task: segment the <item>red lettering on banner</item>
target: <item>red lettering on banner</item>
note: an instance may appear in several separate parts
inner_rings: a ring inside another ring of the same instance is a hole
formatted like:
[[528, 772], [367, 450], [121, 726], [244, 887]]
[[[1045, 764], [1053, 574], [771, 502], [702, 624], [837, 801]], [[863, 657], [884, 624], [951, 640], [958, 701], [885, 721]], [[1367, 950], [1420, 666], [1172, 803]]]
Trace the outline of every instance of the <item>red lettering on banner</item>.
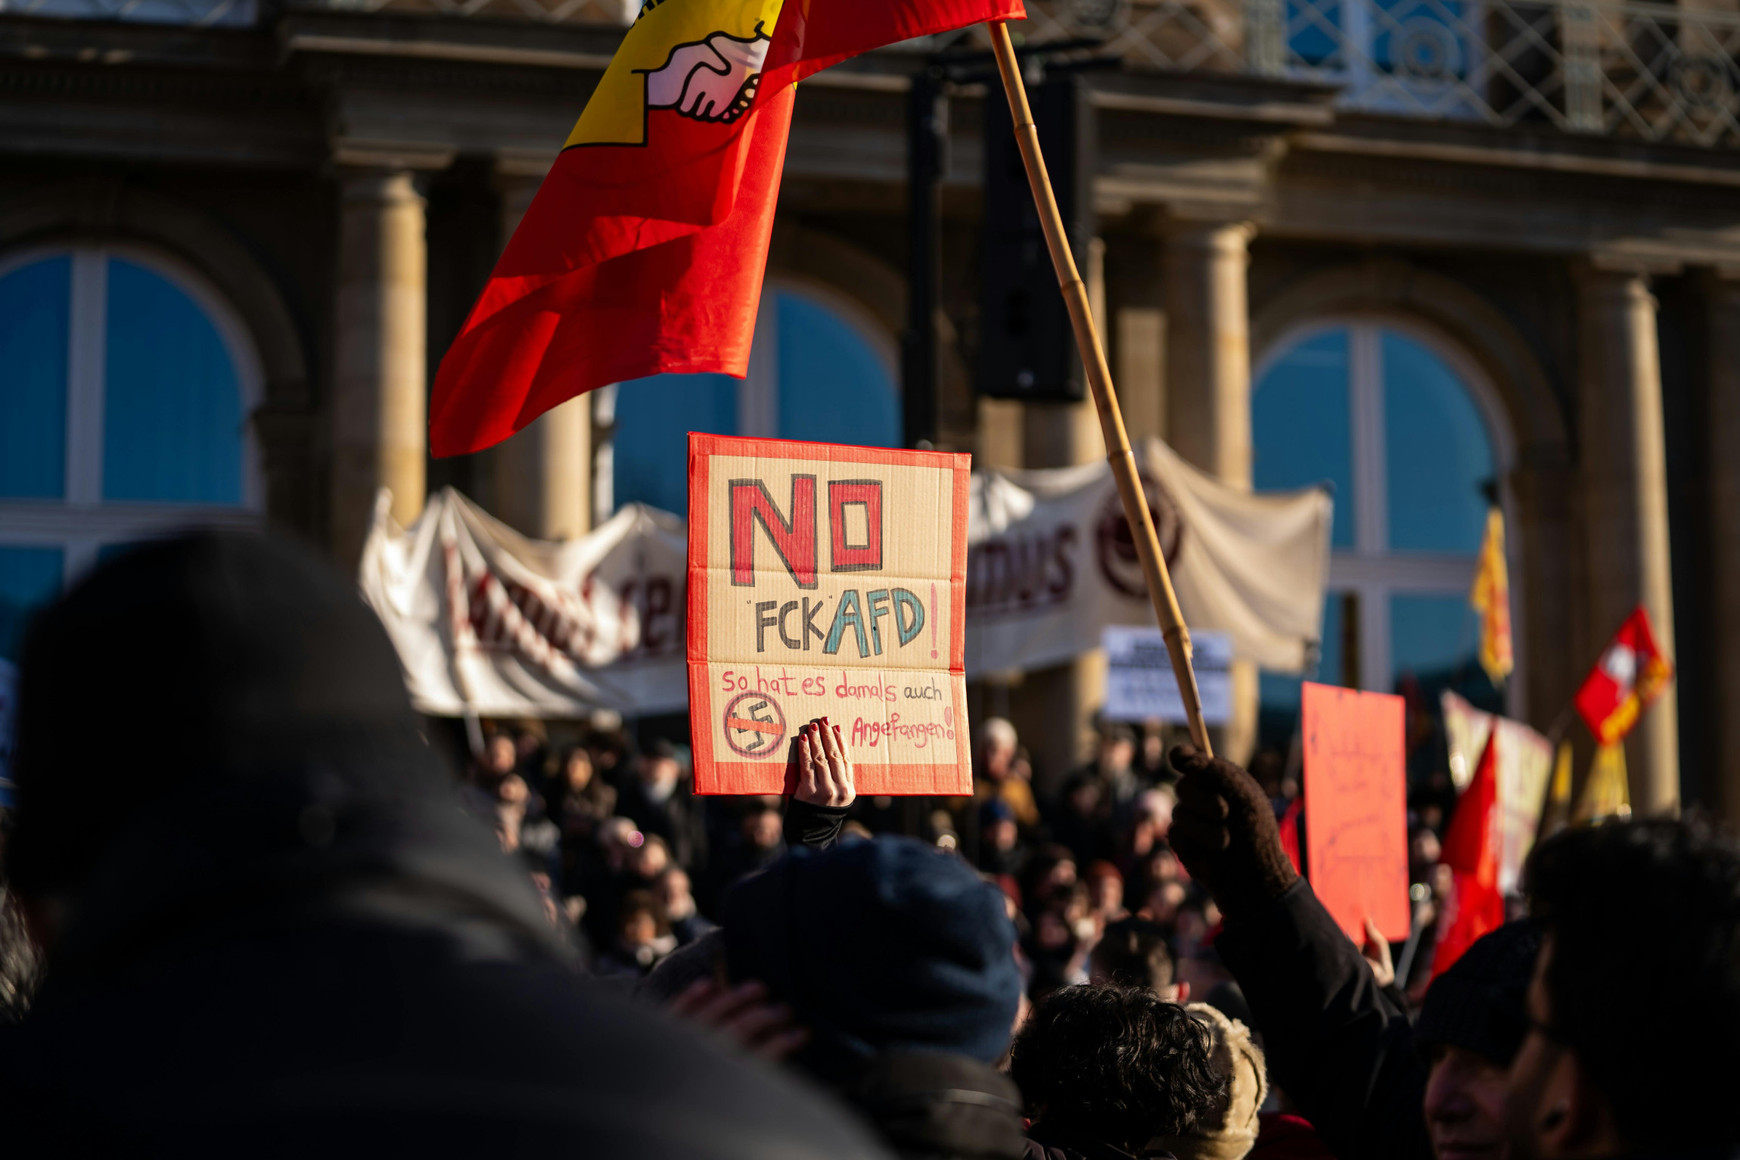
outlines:
[[786, 568], [800, 588], [813, 589], [817, 585], [816, 480], [815, 475], [794, 475], [791, 479], [790, 518], [783, 517], [761, 480], [744, 479], [729, 482], [731, 583], [738, 586], [752, 586], [754, 582], [754, 558], [755, 526], [760, 524]]
[[[882, 483], [877, 480], [842, 480], [829, 482], [831, 541], [830, 568], [834, 572], [873, 571], [882, 569]], [[848, 542], [846, 512], [847, 507], [863, 507], [866, 515], [866, 542], [860, 545]]]

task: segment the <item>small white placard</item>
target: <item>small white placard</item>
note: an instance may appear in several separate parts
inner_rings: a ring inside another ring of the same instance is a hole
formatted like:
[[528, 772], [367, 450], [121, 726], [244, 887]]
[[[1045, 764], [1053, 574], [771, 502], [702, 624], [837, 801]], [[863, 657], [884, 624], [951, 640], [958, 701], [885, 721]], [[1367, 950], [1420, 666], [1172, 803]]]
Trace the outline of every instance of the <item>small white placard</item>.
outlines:
[[[1157, 719], [1180, 724], [1187, 719], [1163, 636], [1159, 628], [1108, 626], [1101, 631], [1108, 662], [1107, 694], [1103, 717], [1113, 721], [1140, 722]], [[1232, 657], [1230, 636], [1222, 632], [1206, 631], [1191, 634], [1194, 668], [1206, 723], [1225, 724], [1231, 717], [1230, 665]]]

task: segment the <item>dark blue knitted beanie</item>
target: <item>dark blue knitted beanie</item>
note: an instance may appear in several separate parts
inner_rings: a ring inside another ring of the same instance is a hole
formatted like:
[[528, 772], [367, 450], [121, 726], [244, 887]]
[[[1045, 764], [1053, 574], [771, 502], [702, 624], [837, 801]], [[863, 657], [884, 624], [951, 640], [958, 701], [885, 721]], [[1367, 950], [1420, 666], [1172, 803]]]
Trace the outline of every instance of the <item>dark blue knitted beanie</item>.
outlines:
[[822, 1049], [862, 1058], [890, 1050], [929, 1050], [957, 1053], [994, 1063], [1007, 1049], [1023, 983], [1013, 955], [1015, 932], [1006, 915], [1003, 895], [958, 858], [907, 837], [845, 842], [820, 852], [800, 847], [732, 890], [724, 907], [724, 932], [731, 978], [759, 980], [796, 1011]]

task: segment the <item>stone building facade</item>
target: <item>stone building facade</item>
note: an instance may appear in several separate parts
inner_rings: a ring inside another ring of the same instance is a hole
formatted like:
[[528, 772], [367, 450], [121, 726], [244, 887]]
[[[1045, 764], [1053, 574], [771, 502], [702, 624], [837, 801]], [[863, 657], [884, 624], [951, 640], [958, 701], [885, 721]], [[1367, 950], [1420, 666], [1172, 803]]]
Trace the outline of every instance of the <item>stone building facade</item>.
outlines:
[[[1606, 636], [1641, 603], [1679, 662], [1680, 679], [1627, 743], [1635, 804], [1648, 811], [1700, 800], [1740, 819], [1740, 15], [1706, 6], [1438, 0], [1032, 0], [1028, 42], [1091, 36], [1123, 67], [1088, 72], [1098, 143], [1089, 267], [1132, 433], [1162, 435], [1187, 458], [1239, 486], [1268, 486], [1324, 461], [1341, 486], [1326, 678], [1390, 691], [1410, 664], [1470, 646], [1432, 644], [1472, 573], [1472, 548], [1421, 531], [1476, 502], [1402, 487], [1418, 432], [1463, 414], [1477, 416], [1463, 473], [1486, 473], [1508, 517], [1520, 664], [1504, 701], [1541, 730], [1553, 727]], [[413, 519], [431, 488], [452, 483], [529, 535], [579, 533], [622, 495], [633, 447], [624, 391], [567, 404], [497, 450], [448, 462], [427, 458], [425, 401], [432, 370], [619, 39], [627, 14], [615, 0], [291, 0], [29, 0], [0, 8], [0, 307], [0, 443], [16, 466], [0, 472], [0, 626], [115, 544], [188, 519], [290, 530], [353, 562], [383, 485], [399, 520]], [[904, 45], [806, 81], [799, 98], [768, 275], [800, 320], [822, 310], [890, 378], [905, 314], [905, 98], [926, 46]], [[996, 338], [976, 311], [982, 85], [953, 93], [944, 207], [938, 443], [998, 466], [1057, 466], [1102, 455], [1089, 407], [980, 400], [971, 383], [976, 345]], [[1041, 765], [1058, 770], [1078, 757], [1099, 681], [1092, 658], [978, 693], [984, 706], [1062, 722], [1027, 732]], [[780, 341], [785, 394], [723, 396], [739, 434], [782, 431], [811, 354]], [[128, 368], [184, 349], [227, 364], [206, 403], [195, 388]], [[182, 423], [141, 451], [159, 396], [202, 416], [225, 451], [202, 451]], [[161, 284], [206, 322], [165, 310], [161, 325], [123, 327], [116, 303]], [[1247, 752], [1257, 736], [1258, 674], [1238, 673], [1242, 709], [1225, 740]], [[1288, 429], [1290, 410], [1321, 397], [1343, 421]], [[706, 427], [706, 415], [671, 408], [670, 423]]]

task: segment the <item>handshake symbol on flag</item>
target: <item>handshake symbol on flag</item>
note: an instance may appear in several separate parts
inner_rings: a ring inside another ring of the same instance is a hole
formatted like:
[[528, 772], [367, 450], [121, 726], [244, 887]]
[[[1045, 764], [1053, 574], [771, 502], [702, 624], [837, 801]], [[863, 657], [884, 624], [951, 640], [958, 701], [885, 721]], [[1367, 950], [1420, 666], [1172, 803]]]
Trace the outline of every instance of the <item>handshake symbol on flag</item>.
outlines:
[[730, 123], [745, 113], [752, 105], [771, 42], [758, 23], [754, 37], [740, 38], [721, 31], [711, 33], [703, 41], [676, 45], [663, 67], [646, 72], [648, 108], [669, 108], [697, 120]]

